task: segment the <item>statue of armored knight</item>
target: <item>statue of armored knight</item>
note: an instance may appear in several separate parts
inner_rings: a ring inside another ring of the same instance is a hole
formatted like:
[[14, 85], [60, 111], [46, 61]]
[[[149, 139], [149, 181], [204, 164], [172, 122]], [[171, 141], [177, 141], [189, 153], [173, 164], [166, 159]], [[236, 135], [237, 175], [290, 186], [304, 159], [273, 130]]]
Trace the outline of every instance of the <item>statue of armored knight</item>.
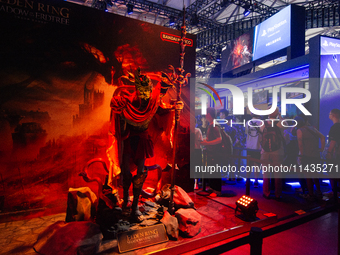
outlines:
[[[143, 216], [138, 207], [138, 203], [144, 181], [147, 175], [145, 164], [145, 160], [154, 156], [154, 145], [148, 130], [150, 122], [159, 109], [175, 109], [179, 111], [183, 108], [183, 104], [180, 100], [174, 105], [165, 104], [162, 100], [168, 89], [173, 86], [166, 75], [162, 75], [161, 81], [154, 86], [149, 76], [141, 73], [139, 67], [134, 75], [130, 73], [128, 77], [130, 81], [133, 81], [135, 88], [131, 94], [127, 90], [123, 90], [119, 95], [114, 95], [111, 100], [111, 121], [116, 123], [111, 125], [111, 131], [113, 139], [112, 146], [110, 146], [115, 148], [109, 157], [111, 164], [110, 169], [112, 173], [109, 177], [109, 184], [121, 172], [123, 191], [123, 197], [122, 210], [125, 215], [130, 214], [129, 201], [129, 188], [133, 183], [133, 199], [131, 209], [131, 217], [134, 221], [139, 222], [143, 221]], [[136, 165], [137, 169], [137, 174], [133, 177], [130, 170], [130, 162]]]

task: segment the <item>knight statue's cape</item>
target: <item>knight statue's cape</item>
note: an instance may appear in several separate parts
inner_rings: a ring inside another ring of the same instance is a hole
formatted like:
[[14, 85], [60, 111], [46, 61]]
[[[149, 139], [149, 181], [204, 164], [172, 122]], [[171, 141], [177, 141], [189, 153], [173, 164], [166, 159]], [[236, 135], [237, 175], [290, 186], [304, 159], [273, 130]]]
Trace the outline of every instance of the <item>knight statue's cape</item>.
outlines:
[[[120, 167], [122, 156], [122, 145], [121, 122], [120, 120], [123, 119], [132, 126], [143, 126], [149, 123], [155, 114], [159, 106], [163, 108], [168, 108], [169, 106], [164, 103], [161, 99], [166, 92], [167, 88], [164, 91], [164, 86], [159, 82], [153, 89], [147, 106], [145, 109], [141, 110], [132, 103], [136, 100], [139, 100], [134, 86], [121, 86], [116, 89], [110, 103], [111, 111], [109, 133], [109, 147], [106, 152], [110, 163], [109, 168], [108, 184], [112, 189], [112, 193], [117, 193], [117, 188], [116, 177], [122, 172]], [[171, 132], [174, 128], [171, 128]]]

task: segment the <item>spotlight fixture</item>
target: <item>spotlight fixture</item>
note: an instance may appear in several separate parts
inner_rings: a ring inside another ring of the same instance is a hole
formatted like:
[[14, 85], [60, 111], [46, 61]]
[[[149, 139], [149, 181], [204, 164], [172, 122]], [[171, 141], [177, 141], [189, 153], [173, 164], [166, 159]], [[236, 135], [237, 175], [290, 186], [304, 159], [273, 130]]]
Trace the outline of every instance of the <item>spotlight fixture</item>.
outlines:
[[107, 5], [105, 1], [98, 1], [96, 2], [94, 7], [100, 10], [102, 10], [106, 12], [108, 11], [107, 9]]
[[248, 4], [244, 6], [244, 10], [245, 9], [243, 13], [243, 14], [246, 18], [250, 13], [251, 12], [250, 9], [250, 4], [249, 6]]
[[199, 21], [197, 14], [198, 13], [194, 13], [192, 17], [191, 16], [190, 24], [194, 26], [198, 25]]
[[172, 26], [175, 24], [175, 18], [172, 16], [170, 16], [169, 21], [169, 25]]
[[[236, 204], [235, 215], [241, 219], [245, 221], [249, 221], [256, 220], [256, 213], [257, 213], [259, 209], [258, 206], [258, 202], [254, 199], [248, 196], [244, 195], [242, 197], [237, 200]], [[241, 213], [237, 215], [237, 212], [239, 212]]]
[[105, 0], [105, 1], [107, 5], [108, 6], [112, 7], [113, 6], [113, 2], [110, 0]]
[[134, 5], [130, 4], [125, 5], [127, 6], [127, 14], [129, 15], [133, 13], [133, 11]]
[[229, 4], [229, 0], [222, 0], [221, 5], [221, 7], [225, 7]]
[[219, 53], [216, 58], [216, 61], [219, 62], [221, 61], [221, 55]]

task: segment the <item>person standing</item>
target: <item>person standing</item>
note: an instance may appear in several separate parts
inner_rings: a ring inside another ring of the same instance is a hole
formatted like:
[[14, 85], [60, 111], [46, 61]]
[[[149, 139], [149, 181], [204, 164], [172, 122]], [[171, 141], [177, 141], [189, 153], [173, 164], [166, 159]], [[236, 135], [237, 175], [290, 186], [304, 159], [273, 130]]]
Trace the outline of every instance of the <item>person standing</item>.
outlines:
[[[231, 128], [229, 121], [225, 124], [220, 124], [221, 128], [231, 137], [233, 144], [235, 143], [236, 131], [232, 126]], [[226, 120], [229, 115], [229, 111], [225, 109], [224, 109], [219, 112], [220, 119]]]
[[[222, 140], [221, 131], [219, 127], [213, 125], [213, 121], [216, 117], [216, 110], [213, 108], [207, 108], [207, 112], [206, 119], [210, 123], [208, 127], [206, 139], [201, 142], [201, 146], [202, 145], [206, 147], [207, 155], [207, 166], [214, 166], [218, 165], [221, 166], [223, 161], [222, 162], [223, 157], [220, 153], [222, 150]], [[210, 194], [213, 196], [221, 196], [222, 186], [222, 182], [221, 178], [215, 178], [209, 180], [209, 184], [211, 189], [212, 189], [214, 194]]]
[[[313, 164], [314, 165], [320, 164], [320, 158], [319, 139], [321, 143], [321, 151], [323, 151], [325, 144], [325, 136], [319, 132], [316, 128], [307, 124], [301, 117], [296, 117], [295, 119], [298, 123], [299, 128], [297, 131], [297, 137], [299, 149], [299, 154], [301, 158], [301, 163], [303, 167], [309, 167]], [[314, 191], [314, 183], [316, 187], [317, 196], [322, 198], [322, 193], [320, 187], [320, 183], [319, 179], [315, 178], [307, 178], [307, 183], [308, 193], [307, 199], [311, 200], [315, 200]]]
[[[199, 128], [195, 127], [195, 150], [194, 154], [196, 159], [197, 157], [198, 161], [196, 162], [200, 162], [200, 166], [202, 163], [202, 156], [201, 143], [203, 140], [203, 136], [201, 130]], [[195, 123], [197, 123], [197, 121], [195, 118]]]
[[205, 138], [206, 138], [207, 131], [209, 124], [207, 120], [205, 115], [202, 115], [201, 118], [202, 125], [197, 127], [200, 129], [204, 139]]
[[[262, 123], [259, 116], [252, 114], [252, 118], [251, 119], [248, 123], [245, 128], [246, 136], [246, 148], [250, 150], [247, 150], [247, 155], [255, 159], [261, 159], [261, 140], [262, 136], [260, 131], [260, 127]], [[258, 186], [258, 173], [256, 172], [254, 173], [255, 177], [254, 187], [257, 188]], [[254, 162], [253, 163], [254, 165], [258, 165], [258, 163]]]
[[[331, 110], [329, 114], [329, 118], [333, 123], [332, 127], [330, 128], [329, 135], [329, 146], [327, 151], [326, 158], [329, 163], [337, 164], [339, 169], [340, 165], [340, 110], [336, 108]], [[339, 179], [331, 179], [331, 185], [333, 190], [333, 194], [337, 194], [336, 186], [336, 182], [339, 182]]]
[[[277, 107], [274, 112], [268, 116], [268, 120], [264, 121], [264, 125], [261, 126], [260, 130], [262, 134], [262, 138], [261, 147], [262, 147], [261, 154], [261, 160], [269, 161], [271, 166], [278, 166], [283, 163], [284, 155], [284, 148], [283, 127], [281, 123], [283, 119]], [[270, 199], [270, 173], [266, 172], [263, 172], [263, 197]], [[278, 201], [281, 197], [282, 191], [282, 180], [279, 175], [281, 173], [274, 173], [275, 185], [275, 197]], [[278, 117], [281, 121], [278, 122], [273, 120]]]
[[[220, 111], [219, 115], [220, 119], [222, 119], [229, 121], [225, 124], [220, 124], [221, 129], [225, 131], [227, 135], [229, 135], [231, 139], [232, 143], [232, 145], [234, 145], [236, 141], [236, 129], [230, 126], [230, 119], [228, 120], [227, 119], [229, 115], [229, 111], [225, 109], [224, 109]], [[232, 185], [236, 184], [235, 179], [235, 173], [230, 172], [228, 178], [228, 179], [226, 182], [226, 184]], [[231, 162], [236, 161], [233, 159], [228, 159], [227, 163], [225, 164], [231, 164]]]
[[329, 132], [329, 139], [330, 143], [328, 149], [326, 158], [329, 159], [335, 159], [336, 164], [339, 164], [340, 158], [340, 110], [335, 108], [334, 110], [333, 108], [329, 114], [329, 119], [333, 122], [333, 126], [331, 128]]
[[[195, 127], [195, 142], [194, 159], [195, 165], [197, 165], [201, 166], [203, 162], [202, 161], [202, 154], [201, 143], [203, 140], [203, 136], [201, 131], [199, 128]], [[195, 179], [194, 189], [198, 189], [198, 181], [199, 180]], [[195, 124], [197, 124], [197, 119], [195, 119]]]

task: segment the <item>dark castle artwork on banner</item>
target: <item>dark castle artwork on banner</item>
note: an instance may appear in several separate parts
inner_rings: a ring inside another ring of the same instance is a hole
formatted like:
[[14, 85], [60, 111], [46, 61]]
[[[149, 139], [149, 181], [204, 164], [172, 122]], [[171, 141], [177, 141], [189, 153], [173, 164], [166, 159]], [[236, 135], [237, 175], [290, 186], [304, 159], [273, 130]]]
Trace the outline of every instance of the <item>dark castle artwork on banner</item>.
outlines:
[[[110, 100], [121, 79], [128, 71], [134, 73], [139, 66], [144, 73], [151, 76], [155, 85], [161, 71], [170, 73], [168, 64], [178, 68], [180, 48], [179, 43], [180, 31], [170, 29], [62, 1], [0, 1], [0, 25], [1, 29], [0, 50], [0, 164], [0, 210], [5, 212], [41, 208], [53, 212], [66, 210], [67, 191], [70, 187], [75, 188], [89, 185], [78, 176], [86, 162], [94, 158], [102, 158], [107, 159], [108, 137], [110, 114]], [[182, 166], [189, 163], [189, 86], [182, 88], [182, 100], [185, 105], [180, 118], [178, 164]], [[163, 168], [171, 161], [172, 151], [169, 138], [164, 135], [157, 137], [155, 147], [156, 154], [149, 164], [157, 163]], [[195, 51], [195, 36], [187, 34], [184, 65], [185, 72], [190, 72], [194, 77]], [[103, 180], [106, 174], [101, 165], [93, 164], [88, 171], [91, 176], [97, 175]], [[165, 102], [177, 97], [174, 89], [170, 89], [166, 96]], [[95, 185], [90, 188], [97, 190]], [[161, 131], [165, 128], [159, 125]]]

